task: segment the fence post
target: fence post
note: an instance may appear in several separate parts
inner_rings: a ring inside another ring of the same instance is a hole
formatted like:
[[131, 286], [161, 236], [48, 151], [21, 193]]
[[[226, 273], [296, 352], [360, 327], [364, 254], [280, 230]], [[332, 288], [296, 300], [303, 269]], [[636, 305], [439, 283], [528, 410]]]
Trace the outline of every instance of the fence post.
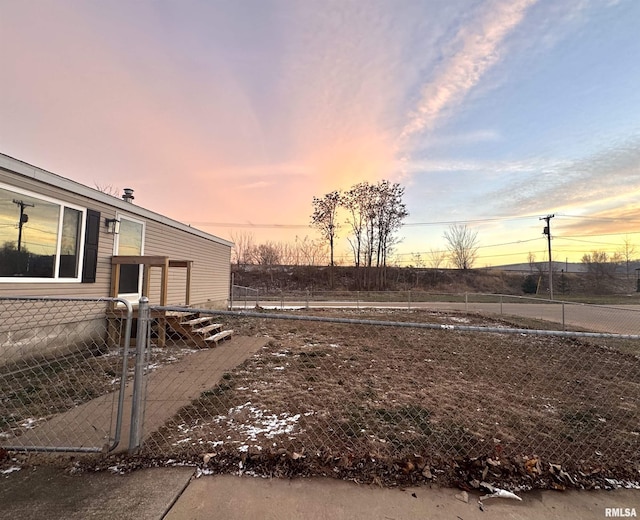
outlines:
[[503, 295], [500, 295], [500, 313], [502, 316], [503, 312]]
[[231, 286], [230, 295], [230, 301], [229, 310], [233, 310], [234, 302], [234, 292], [235, 286], [232, 282]]
[[408, 293], [408, 310], [411, 310], [411, 291], [409, 288]]
[[144, 403], [145, 397], [144, 392], [145, 364], [147, 340], [150, 319], [149, 300], [147, 297], [143, 297], [139, 300], [136, 345], [136, 352], [131, 417], [129, 445], [128, 449], [130, 453], [135, 453], [140, 447], [142, 443], [142, 431], [144, 411]]
[[307, 290], [306, 293], [306, 309], [309, 309], [309, 301], [310, 297], [309, 290]]
[[566, 330], [565, 325], [565, 303], [563, 300], [562, 305], [562, 325], [563, 331]]
[[469, 314], [468, 313], [468, 294], [469, 293], [465, 292], [465, 313]]

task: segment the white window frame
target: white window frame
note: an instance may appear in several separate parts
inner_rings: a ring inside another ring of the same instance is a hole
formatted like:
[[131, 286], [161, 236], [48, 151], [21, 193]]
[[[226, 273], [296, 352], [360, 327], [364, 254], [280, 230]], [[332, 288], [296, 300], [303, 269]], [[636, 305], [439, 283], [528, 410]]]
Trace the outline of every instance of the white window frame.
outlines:
[[[58, 222], [56, 248], [54, 264], [54, 277], [50, 278], [46, 277], [0, 277], [0, 283], [81, 283], [83, 269], [87, 208], [66, 202], [34, 192], [3, 183], [0, 183], [0, 188], [22, 195], [23, 195], [61, 206], [60, 207]], [[60, 254], [64, 213], [64, 208], [70, 208], [81, 212], [79, 247], [78, 256], [79, 254], [77, 278], [59, 278]]]
[[[144, 255], [144, 250], [146, 235], [146, 223], [145, 221], [120, 212], [116, 212], [116, 219], [120, 221], [123, 219], [142, 225], [141, 250], [140, 255]], [[143, 273], [143, 269], [141, 268], [139, 273], [138, 282], [138, 293], [129, 293], [117, 294], [117, 297], [125, 299], [130, 302], [137, 305], [138, 302], [142, 295]], [[114, 257], [118, 255], [120, 234], [116, 234], [114, 240], [113, 253]]]

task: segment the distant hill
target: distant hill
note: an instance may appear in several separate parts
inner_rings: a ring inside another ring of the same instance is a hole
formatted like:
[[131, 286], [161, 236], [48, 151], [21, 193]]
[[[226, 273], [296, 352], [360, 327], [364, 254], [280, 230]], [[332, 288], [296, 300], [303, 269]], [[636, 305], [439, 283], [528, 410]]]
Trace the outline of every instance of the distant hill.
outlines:
[[[558, 272], [575, 273], [583, 273], [587, 272], [585, 265], [581, 263], [563, 262], [554, 261], [553, 263], [554, 271]], [[528, 263], [520, 263], [516, 264], [512, 264], [497, 266], [490, 266], [485, 269], [506, 271], [527, 272], [527, 273], [532, 271], [532, 266]], [[541, 270], [545, 273], [548, 269], [548, 262], [536, 262], [533, 271], [537, 272]]]
[[[543, 264], [532, 272], [528, 263], [467, 270], [387, 267], [384, 286], [379, 286], [375, 268], [368, 275], [366, 270], [352, 267], [334, 267], [333, 289], [349, 291], [360, 290], [387, 290], [398, 291], [415, 290], [442, 293], [482, 292], [520, 295], [524, 293], [523, 283], [532, 274], [544, 291], [547, 265]], [[260, 294], [280, 294], [284, 292], [325, 291], [330, 290], [330, 269], [325, 266], [296, 266], [232, 265], [234, 284], [259, 290]], [[558, 294], [584, 295], [593, 293], [596, 285], [592, 275], [586, 272], [582, 264], [555, 262], [554, 287]], [[625, 267], [620, 266], [614, 276], [600, 281], [597, 294], [627, 294], [636, 292], [636, 273], [631, 265], [628, 278]]]

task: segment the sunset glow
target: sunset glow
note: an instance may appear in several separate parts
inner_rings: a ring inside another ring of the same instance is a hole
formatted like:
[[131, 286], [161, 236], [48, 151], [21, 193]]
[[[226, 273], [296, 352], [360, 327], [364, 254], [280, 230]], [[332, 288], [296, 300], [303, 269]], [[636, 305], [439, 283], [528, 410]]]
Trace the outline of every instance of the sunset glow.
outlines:
[[[477, 232], [481, 247], [476, 267], [526, 262], [530, 251], [543, 261], [547, 251], [540, 218], [551, 213], [556, 260], [578, 261], [586, 251], [619, 251], [625, 239], [635, 242], [640, 257], [640, 47], [640, 3], [633, 0], [562, 0], [342, 1], [250, 0], [234, 2], [170, 2], [0, 1], [0, 152], [92, 187], [96, 184], [135, 189], [135, 203], [229, 240], [236, 233], [251, 232], [256, 241], [289, 241], [318, 234], [309, 226], [313, 197], [366, 181], [373, 183], [385, 179], [405, 185], [408, 216], [393, 258], [401, 265], [415, 264], [415, 254], [444, 249], [443, 232], [453, 223], [465, 223]], [[348, 264], [348, 250], [344, 232], [339, 241], [338, 257]]]

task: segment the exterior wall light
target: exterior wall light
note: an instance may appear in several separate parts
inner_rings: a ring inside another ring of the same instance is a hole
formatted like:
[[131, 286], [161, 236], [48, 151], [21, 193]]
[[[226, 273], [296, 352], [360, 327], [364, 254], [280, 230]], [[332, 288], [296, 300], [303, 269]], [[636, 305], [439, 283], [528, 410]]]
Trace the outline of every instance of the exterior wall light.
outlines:
[[105, 222], [107, 230], [107, 233], [112, 234], [118, 234], [120, 230], [120, 221], [114, 218], [115, 219], [106, 219]]

